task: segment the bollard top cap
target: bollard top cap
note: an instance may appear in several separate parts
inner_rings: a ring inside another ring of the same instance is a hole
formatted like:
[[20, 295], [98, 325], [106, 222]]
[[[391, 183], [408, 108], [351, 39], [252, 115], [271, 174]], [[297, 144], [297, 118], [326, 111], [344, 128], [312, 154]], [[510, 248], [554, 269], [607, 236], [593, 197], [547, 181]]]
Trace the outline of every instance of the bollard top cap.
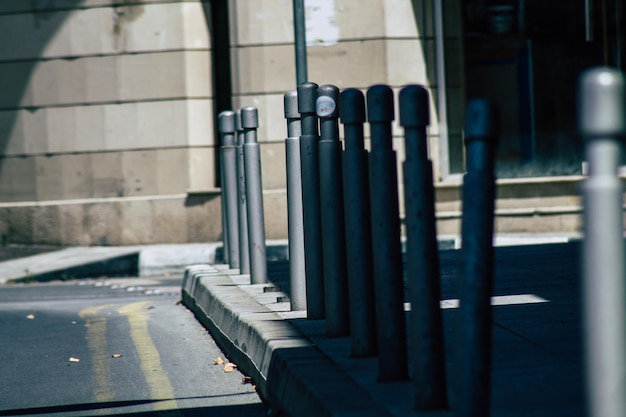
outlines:
[[333, 85], [322, 85], [317, 89], [316, 110], [317, 116], [321, 118], [339, 118], [339, 104], [338, 106], [339, 89]]
[[579, 119], [579, 126], [582, 134], [588, 136], [620, 136], [626, 134], [626, 121], [624, 91], [625, 82], [623, 73], [610, 68], [602, 67], [589, 70], [581, 75], [579, 83], [579, 97], [578, 101]]
[[496, 111], [493, 105], [489, 100], [482, 98], [478, 98], [468, 101], [466, 108], [465, 133], [465, 141], [478, 140], [489, 141], [495, 143], [497, 127]]
[[241, 124], [243, 129], [255, 129], [259, 127], [258, 118], [258, 111], [256, 107], [250, 106], [246, 106], [241, 109]]
[[284, 114], [286, 119], [300, 119], [300, 114], [298, 110], [298, 95], [297, 90], [292, 90], [285, 93], [284, 98]]
[[394, 108], [393, 91], [388, 85], [372, 85], [367, 91], [367, 117], [370, 123], [383, 122], [392, 122], [394, 119]]
[[339, 98], [339, 112], [341, 123], [346, 124], [361, 124], [366, 121], [365, 102], [365, 96], [360, 90], [353, 88], [348, 88], [340, 93]]
[[298, 86], [297, 90], [298, 106], [298, 110], [300, 114], [309, 113], [316, 113], [316, 104], [318, 84], [311, 82], [306, 82]]
[[417, 127], [422, 128], [426, 127], [430, 124], [429, 97], [428, 92], [422, 85], [408, 85], [401, 90], [399, 96], [399, 113], [400, 125], [404, 127]]
[[226, 111], [222, 111], [218, 116], [218, 129], [220, 133], [234, 133], [236, 129], [235, 128], [235, 112], [228, 110]]

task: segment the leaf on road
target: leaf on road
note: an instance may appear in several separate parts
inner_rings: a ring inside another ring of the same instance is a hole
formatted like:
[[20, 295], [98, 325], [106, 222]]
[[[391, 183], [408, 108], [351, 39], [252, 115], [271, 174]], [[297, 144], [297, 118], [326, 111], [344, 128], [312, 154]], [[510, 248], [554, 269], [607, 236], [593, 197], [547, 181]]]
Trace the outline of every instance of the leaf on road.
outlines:
[[117, 353], [115, 354], [114, 355], [113, 353], [112, 358], [120, 358], [124, 355]]
[[233, 363], [227, 363], [224, 367], [224, 372], [227, 373], [233, 372], [237, 367], [237, 365]]
[[33, 314], [28, 314], [26, 317], [26, 318], [31, 320], [34, 319], [35, 319], [35, 315]]
[[219, 357], [214, 360], [214, 365], [221, 365], [225, 363], [225, 361], [220, 357]]
[[70, 357], [69, 360], [69, 362], [74, 362], [76, 363], [80, 361], [80, 359], [72, 357]]
[[154, 309], [155, 307], [151, 305], [147, 305], [149, 306], [144, 306], [144, 309], [149, 310]]

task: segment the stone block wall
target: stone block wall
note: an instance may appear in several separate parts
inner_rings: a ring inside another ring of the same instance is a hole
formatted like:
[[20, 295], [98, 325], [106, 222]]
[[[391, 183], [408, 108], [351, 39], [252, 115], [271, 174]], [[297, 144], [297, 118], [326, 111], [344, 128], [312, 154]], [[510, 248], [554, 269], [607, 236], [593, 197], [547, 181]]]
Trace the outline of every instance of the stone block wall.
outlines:
[[213, 187], [215, 181], [212, 168], [214, 155], [209, 35], [201, 2], [158, 2], [67, 1], [4, 1], [0, 7], [0, 72], [7, 75], [0, 78], [0, 178], [0, 201], [41, 201], [91, 198], [160, 195], [184, 192], [188, 189]]
[[4, 242], [70, 245], [127, 244], [217, 240], [221, 232], [220, 213], [209, 204], [189, 205], [185, 193], [190, 190], [211, 190], [215, 185], [215, 141], [213, 135], [213, 103], [210, 36], [204, 4], [198, 1], [32, 0], [4, 0], [0, 5], [0, 132], [0, 225]]
[[[249, 105], [258, 107], [267, 237], [284, 239], [287, 234], [283, 93], [296, 87], [292, 0], [229, 0], [230, 63], [220, 62], [224, 57], [212, 49], [211, 0], [1, 0], [0, 7], [0, 153], [0, 234], [3, 243], [46, 243], [64, 245], [115, 245], [214, 241], [221, 239], [221, 218], [216, 175], [217, 141], [214, 136], [214, 110], [230, 100], [234, 109]], [[390, 85], [397, 94], [401, 87], [412, 82], [425, 85], [431, 93], [430, 157], [434, 163], [439, 190], [459, 190], [459, 183], [447, 174], [463, 172], [462, 120], [463, 114], [462, 44], [460, 34], [460, 0], [443, 0], [445, 85], [438, 84], [433, 2], [429, 0], [305, 0], [309, 81], [362, 89], [381, 83]], [[458, 232], [458, 197], [438, 201], [442, 232]], [[217, 93], [223, 86], [214, 83], [214, 69], [231, 68], [232, 98]], [[397, 152], [401, 195], [403, 150], [402, 129], [394, 122], [394, 147]], [[511, 210], [500, 213], [501, 232], [518, 229], [520, 216]], [[445, 120], [439, 112], [439, 93], [444, 89], [447, 102]], [[533, 222], [529, 221], [523, 230], [533, 231]], [[440, 121], [446, 120], [445, 130], [440, 129]], [[566, 210], [574, 220], [578, 214]]]

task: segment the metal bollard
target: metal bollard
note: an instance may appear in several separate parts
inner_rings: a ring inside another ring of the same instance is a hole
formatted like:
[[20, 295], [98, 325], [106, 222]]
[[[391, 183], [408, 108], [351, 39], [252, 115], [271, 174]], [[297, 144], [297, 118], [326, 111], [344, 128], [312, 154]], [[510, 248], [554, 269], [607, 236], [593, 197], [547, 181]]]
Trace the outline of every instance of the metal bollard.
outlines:
[[474, 99], [469, 102], [466, 109], [465, 137], [467, 168], [464, 178], [462, 194], [462, 258], [463, 262], [460, 307], [460, 335], [458, 379], [459, 393], [457, 400], [457, 415], [465, 417], [474, 416], [489, 417], [492, 320], [491, 298], [493, 283], [493, 231], [495, 191], [494, 160], [496, 132], [495, 111], [486, 99]]
[[222, 158], [220, 153], [220, 173], [221, 201], [222, 225], [222, 254], [221, 263], [226, 265], [230, 264], [229, 258], [228, 227], [227, 214], [226, 201], [225, 199], [226, 195], [223, 191], [225, 186], [224, 175], [224, 169], [222, 163]]
[[409, 332], [415, 343], [412, 376], [414, 383], [415, 407], [420, 410], [445, 408], [447, 406], [442, 316], [440, 305], [441, 293], [440, 284], [439, 257], [437, 239], [432, 162], [428, 159], [427, 130], [429, 123], [429, 99], [427, 90], [423, 86], [409, 85], [402, 89], [399, 96], [400, 125], [404, 127], [405, 136], [406, 158], [403, 164], [404, 178], [406, 235], [407, 237], [406, 274], [408, 279], [411, 307]]
[[298, 111], [297, 90], [292, 90], [284, 95], [284, 109], [287, 126], [288, 137], [285, 141], [286, 153], [287, 195], [288, 219], [290, 292], [290, 303], [292, 311], [303, 310], [307, 309], [306, 295], [304, 237], [301, 174], [300, 151], [300, 142], [301, 128], [300, 115]]
[[375, 283], [377, 328], [379, 361], [378, 380], [382, 382], [407, 379], [407, 354], [403, 286], [397, 174], [396, 167], [396, 155], [392, 145], [392, 122], [394, 118], [393, 91], [387, 85], [374, 85], [367, 90], [367, 112], [371, 136], [371, 150], [369, 160], [370, 193], [372, 226], [373, 258], [373, 270]]
[[364, 148], [365, 99], [363, 93], [356, 89], [346, 89], [339, 95], [339, 110], [341, 123], [343, 124], [345, 148], [342, 157], [344, 200], [344, 216], [346, 240], [346, 256], [349, 297], [349, 309], [351, 337], [351, 356], [358, 358], [372, 356], [377, 354], [374, 284], [372, 269], [372, 249], [368, 168], [368, 153]]
[[624, 101], [625, 87], [624, 75], [615, 69], [597, 68], [588, 71], [581, 76], [579, 94], [580, 130], [586, 141], [586, 156], [589, 166], [589, 174], [582, 187], [584, 207], [583, 278], [583, 310], [586, 351], [586, 368], [588, 407], [589, 417], [612, 417], [623, 416], [626, 411], [626, 357], [626, 309], [624, 303], [625, 283], [622, 194], [621, 182], [617, 174], [620, 157], [620, 143], [626, 134], [625, 107]]
[[231, 269], [239, 269], [239, 240], [238, 217], [237, 173], [237, 160], [235, 140], [235, 113], [231, 111], [223, 111], [218, 116], [218, 126], [219, 130], [222, 135], [222, 144], [220, 152], [223, 176], [222, 177], [222, 196], [224, 203], [226, 222], [227, 226], [225, 232], [228, 236], [227, 240], [228, 244], [227, 248], [224, 248], [225, 253], [228, 252], [229, 265]]
[[317, 84], [306, 82], [297, 88], [298, 110], [301, 116], [301, 125], [302, 135], [300, 140], [301, 154], [301, 165], [305, 251], [306, 286], [307, 302], [307, 318], [312, 319], [325, 319], [325, 311], [323, 263], [321, 227], [320, 200], [318, 133], [316, 110]]
[[225, 171], [223, 163], [224, 163], [221, 150], [224, 142], [224, 134], [221, 130], [219, 123], [221, 112], [218, 116], [218, 131], [220, 131], [220, 140], [219, 163], [220, 175], [221, 205], [222, 234], [222, 254], [221, 263], [226, 265], [230, 264], [229, 258], [228, 227], [226, 198], [227, 192], [225, 192]]
[[317, 91], [316, 110], [320, 123], [319, 159], [321, 228], [323, 243], [323, 258], [326, 326], [328, 336], [333, 337], [347, 336], [350, 332], [348, 289], [345, 252], [345, 235], [342, 172], [341, 161], [342, 144], [339, 140], [339, 133], [338, 122], [339, 112], [338, 103], [339, 89], [332, 85], [324, 85], [319, 87]]
[[263, 196], [260, 154], [260, 147], [257, 140], [258, 116], [257, 108], [250, 106], [241, 108], [241, 121], [244, 134], [244, 142], [243, 146], [246, 196], [250, 266], [251, 284], [262, 284], [267, 282], [267, 267]]
[[247, 213], [247, 205], [245, 179], [245, 167], [243, 151], [244, 135], [243, 128], [241, 124], [241, 110], [235, 111], [235, 124], [237, 132], [237, 182], [238, 204], [239, 238], [239, 261], [241, 274], [250, 274], [250, 269], [249, 243]]

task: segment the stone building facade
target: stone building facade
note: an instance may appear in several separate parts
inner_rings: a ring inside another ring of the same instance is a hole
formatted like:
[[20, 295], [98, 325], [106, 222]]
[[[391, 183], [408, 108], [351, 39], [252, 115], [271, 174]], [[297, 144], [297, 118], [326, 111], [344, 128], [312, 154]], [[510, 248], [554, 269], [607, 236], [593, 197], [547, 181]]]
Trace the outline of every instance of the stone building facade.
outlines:
[[[222, 237], [217, 159], [219, 146], [214, 122], [220, 110], [251, 105], [259, 108], [267, 238], [286, 238], [286, 214], [283, 93], [296, 87], [292, 0], [175, 1], [171, 0], [5, 0], [0, 3], [0, 149], [0, 234], [3, 243], [33, 243], [63, 245], [117, 245], [217, 241]], [[435, 165], [440, 233], [458, 233], [463, 156], [462, 135], [463, 105], [467, 96], [463, 30], [467, 0], [306, 0], [309, 81], [364, 89], [374, 84], [385, 83], [397, 90], [409, 83], [425, 84], [431, 93], [430, 153]], [[573, 232], [579, 229], [578, 175], [500, 179], [497, 225], [500, 232]], [[394, 126], [399, 163], [404, 157], [400, 129]]]

